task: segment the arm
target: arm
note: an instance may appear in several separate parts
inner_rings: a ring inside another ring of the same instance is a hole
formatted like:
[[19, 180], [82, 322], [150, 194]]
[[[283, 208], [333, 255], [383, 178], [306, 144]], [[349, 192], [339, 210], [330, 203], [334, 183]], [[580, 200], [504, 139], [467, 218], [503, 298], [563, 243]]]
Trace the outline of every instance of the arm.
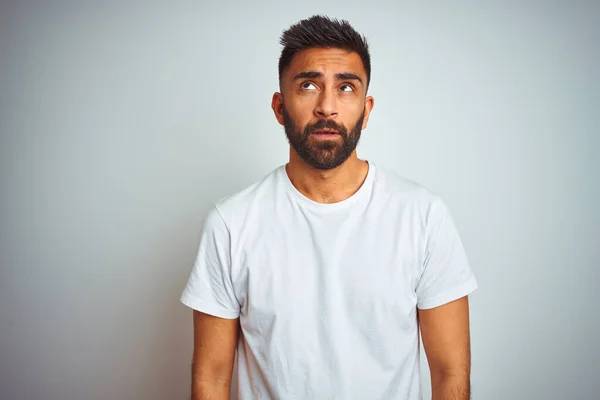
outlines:
[[194, 328], [194, 347], [192, 369], [192, 400], [229, 400], [234, 357], [239, 335], [239, 319], [226, 319], [213, 316], [193, 310]]
[[418, 312], [423, 346], [429, 363], [432, 387], [432, 400], [470, 400], [470, 342], [468, 298], [466, 296], [459, 299], [443, 305], [429, 309], [419, 309]]

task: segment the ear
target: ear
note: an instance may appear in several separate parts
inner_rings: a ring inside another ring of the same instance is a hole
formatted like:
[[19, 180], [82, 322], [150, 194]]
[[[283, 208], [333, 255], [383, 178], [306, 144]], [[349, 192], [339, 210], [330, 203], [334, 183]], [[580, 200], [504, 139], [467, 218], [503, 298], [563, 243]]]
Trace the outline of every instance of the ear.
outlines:
[[371, 96], [367, 96], [365, 100], [364, 118], [362, 126], [361, 130], [362, 129], [366, 129], [368, 122], [370, 114], [374, 106], [374, 98]]
[[272, 98], [272, 102], [271, 106], [277, 120], [281, 125], [284, 125], [283, 108], [283, 96], [280, 92], [275, 92]]

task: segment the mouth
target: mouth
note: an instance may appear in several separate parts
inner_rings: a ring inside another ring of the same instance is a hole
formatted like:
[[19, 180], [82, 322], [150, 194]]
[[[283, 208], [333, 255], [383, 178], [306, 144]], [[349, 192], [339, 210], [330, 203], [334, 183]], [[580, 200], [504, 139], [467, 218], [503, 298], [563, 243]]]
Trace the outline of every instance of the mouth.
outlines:
[[339, 134], [337, 131], [329, 129], [319, 129], [315, 131], [312, 133], [319, 136], [323, 136], [325, 137], [329, 136], [333, 137], [334, 136], [338, 136]]

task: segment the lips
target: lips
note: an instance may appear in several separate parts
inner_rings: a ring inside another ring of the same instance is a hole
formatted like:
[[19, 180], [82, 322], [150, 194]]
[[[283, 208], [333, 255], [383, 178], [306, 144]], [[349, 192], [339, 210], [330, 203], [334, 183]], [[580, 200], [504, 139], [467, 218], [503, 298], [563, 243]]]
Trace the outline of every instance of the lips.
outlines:
[[315, 131], [314, 130], [314, 134], [325, 135], [333, 135], [331, 134], [339, 135], [339, 132], [338, 132], [334, 130], [324, 129], [320, 129]]

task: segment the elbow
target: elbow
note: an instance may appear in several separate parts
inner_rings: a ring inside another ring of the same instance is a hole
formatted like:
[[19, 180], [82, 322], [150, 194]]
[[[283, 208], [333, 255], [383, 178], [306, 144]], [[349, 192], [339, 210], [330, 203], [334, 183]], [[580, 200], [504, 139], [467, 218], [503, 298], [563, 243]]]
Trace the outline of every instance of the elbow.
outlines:
[[470, 399], [470, 374], [468, 369], [430, 368], [431, 376], [432, 400], [446, 400], [451, 399], [462, 400], [466, 400]]
[[228, 365], [213, 365], [209, 367], [205, 366], [201, 367], [194, 366], [192, 376], [192, 400], [207, 399], [205, 398], [216, 399], [229, 399], [230, 392], [231, 388], [232, 372]]

